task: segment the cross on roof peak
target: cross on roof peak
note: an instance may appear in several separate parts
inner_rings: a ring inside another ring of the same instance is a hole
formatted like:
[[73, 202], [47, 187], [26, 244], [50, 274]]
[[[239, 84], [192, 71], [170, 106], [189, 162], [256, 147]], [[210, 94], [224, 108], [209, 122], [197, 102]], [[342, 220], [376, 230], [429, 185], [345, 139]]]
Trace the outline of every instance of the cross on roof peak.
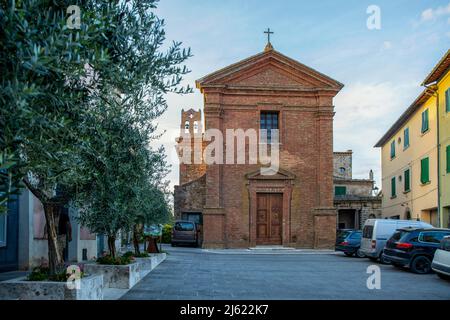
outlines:
[[273, 47], [270, 41], [270, 35], [275, 33], [269, 29], [271, 28], [267, 28], [267, 30], [263, 32], [266, 34], [267, 34], [267, 43], [264, 50], [265, 51], [273, 50]]

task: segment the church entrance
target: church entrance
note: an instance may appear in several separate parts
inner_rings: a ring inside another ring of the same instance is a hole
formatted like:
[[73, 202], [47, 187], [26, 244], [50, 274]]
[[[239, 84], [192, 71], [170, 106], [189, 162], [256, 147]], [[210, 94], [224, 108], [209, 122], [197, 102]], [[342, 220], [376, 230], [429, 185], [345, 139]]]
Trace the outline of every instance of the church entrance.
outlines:
[[256, 245], [282, 245], [282, 226], [283, 204], [283, 194], [277, 193], [257, 193], [257, 208], [256, 231]]

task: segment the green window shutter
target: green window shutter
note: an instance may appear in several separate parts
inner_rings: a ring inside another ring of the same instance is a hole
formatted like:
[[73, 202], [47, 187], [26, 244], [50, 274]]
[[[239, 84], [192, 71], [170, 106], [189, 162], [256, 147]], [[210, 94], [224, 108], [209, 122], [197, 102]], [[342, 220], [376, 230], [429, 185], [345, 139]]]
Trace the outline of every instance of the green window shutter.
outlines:
[[446, 172], [449, 173], [450, 173], [450, 146], [449, 144], [446, 148]]
[[446, 112], [450, 112], [450, 88], [448, 88], [445, 93], [445, 100], [446, 108]]
[[396, 197], [396, 179], [397, 178], [393, 177], [391, 179], [391, 197]]
[[421, 132], [423, 133], [427, 131], [429, 128], [429, 120], [428, 109], [426, 109], [426, 110], [422, 112], [422, 128]]
[[408, 170], [405, 170], [404, 175], [404, 190], [405, 192], [410, 191], [410, 169], [406, 169]]
[[391, 142], [390, 151], [390, 155], [391, 159], [395, 157], [395, 140]]
[[430, 181], [429, 176], [429, 159], [428, 157], [421, 160], [421, 183], [424, 184], [429, 182]]
[[346, 187], [344, 186], [335, 186], [335, 195], [337, 196], [346, 195]]
[[405, 128], [404, 131], [404, 148], [410, 147], [409, 146], [409, 128]]

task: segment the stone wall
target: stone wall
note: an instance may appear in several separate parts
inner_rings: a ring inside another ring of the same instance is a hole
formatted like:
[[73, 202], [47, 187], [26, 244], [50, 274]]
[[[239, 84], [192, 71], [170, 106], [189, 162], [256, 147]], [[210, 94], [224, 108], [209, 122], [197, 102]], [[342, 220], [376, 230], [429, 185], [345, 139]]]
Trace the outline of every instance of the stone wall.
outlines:
[[174, 213], [176, 218], [180, 220], [182, 212], [202, 212], [205, 204], [206, 198], [205, 186], [206, 182], [206, 174], [197, 179], [180, 186], [175, 186], [174, 199]]
[[358, 229], [363, 227], [366, 220], [372, 218], [382, 218], [381, 201], [381, 197], [365, 197], [349, 199], [340, 199], [342, 200], [335, 199], [334, 204], [336, 208], [336, 212], [339, 220], [339, 210], [354, 210], [354, 214], [357, 215], [356, 220], [359, 225], [354, 226]]
[[79, 288], [68, 288], [65, 282], [37, 281], [29, 281], [23, 277], [0, 282], [0, 300], [103, 300], [103, 292], [104, 286], [103, 279], [103, 275], [90, 275], [80, 279]]
[[333, 155], [333, 176], [342, 179], [351, 179], [352, 177], [352, 152], [353, 151], [349, 150], [345, 152], [334, 152]]
[[343, 179], [334, 179], [334, 186], [344, 186], [346, 187], [347, 195], [362, 196], [366, 197], [372, 195], [373, 185], [374, 187], [374, 181], [370, 180], [358, 179], [351, 179], [347, 180]]

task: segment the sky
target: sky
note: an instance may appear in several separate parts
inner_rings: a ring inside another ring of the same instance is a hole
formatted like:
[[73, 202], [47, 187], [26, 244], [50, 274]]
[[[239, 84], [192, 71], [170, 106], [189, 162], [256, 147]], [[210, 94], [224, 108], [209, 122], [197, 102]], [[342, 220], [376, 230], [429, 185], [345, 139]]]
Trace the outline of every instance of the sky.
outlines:
[[[370, 168], [374, 171], [377, 184], [380, 188], [381, 166], [379, 149], [372, 147], [423, 89], [420, 85], [430, 71], [450, 47], [450, 1], [417, 0], [377, 1], [351, 0], [343, 1], [264, 0], [161, 0], [155, 12], [159, 17], [164, 19], [167, 41], [181, 41], [184, 47], [190, 47], [193, 55], [186, 63], [191, 72], [185, 78], [183, 84], [195, 87], [195, 80], [226, 66], [263, 51], [267, 37], [263, 32], [269, 27], [275, 32], [271, 37], [271, 42], [276, 50], [337, 80], [345, 85], [334, 101], [335, 108], [334, 129], [334, 151], [353, 150], [353, 178], [367, 178]], [[174, 140], [179, 132], [181, 109], [203, 109], [203, 96], [194, 88], [194, 93], [182, 96], [173, 94], [167, 96], [168, 110], [158, 121], [161, 132], [166, 131], [157, 143], [165, 145], [172, 171], [169, 176], [171, 186], [178, 184], [179, 172]], [[375, 5], [380, 9], [380, 29], [368, 29], [367, 20], [373, 15], [373, 11], [367, 13], [369, 5]]]

